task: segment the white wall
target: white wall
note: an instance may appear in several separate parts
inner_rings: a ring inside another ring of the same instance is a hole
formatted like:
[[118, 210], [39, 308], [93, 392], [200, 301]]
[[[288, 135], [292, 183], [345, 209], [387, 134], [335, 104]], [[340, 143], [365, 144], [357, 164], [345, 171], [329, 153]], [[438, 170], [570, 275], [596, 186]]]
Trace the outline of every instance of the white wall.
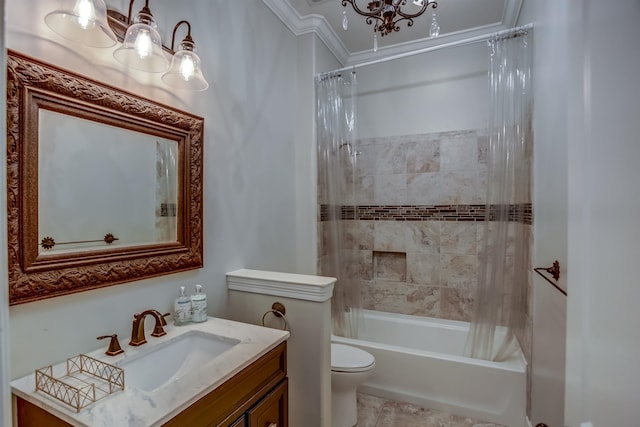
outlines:
[[638, 195], [640, 147], [640, 87], [638, 83], [640, 26], [640, 3], [636, 0], [621, 0], [614, 3], [585, 0], [577, 7], [569, 23], [571, 52], [570, 67], [568, 162], [569, 225], [568, 232], [569, 297], [568, 302], [566, 424], [576, 426], [589, 420], [597, 427], [637, 426], [640, 419], [638, 396], [640, 392], [640, 372], [638, 368], [640, 311], [636, 308], [640, 297], [640, 262], [640, 228], [637, 221], [640, 204]]
[[[315, 144], [315, 111], [313, 78], [314, 70], [314, 52], [319, 41], [314, 33], [310, 33], [298, 37], [297, 47], [299, 60], [297, 65], [296, 94], [297, 107], [294, 120], [295, 132], [295, 165], [297, 178], [295, 184], [296, 202], [296, 247], [303, 249], [296, 252], [297, 256], [296, 263], [298, 272], [306, 274], [316, 274], [317, 235], [316, 230], [317, 203], [314, 191], [308, 189], [316, 187], [317, 166]], [[311, 243], [314, 258], [307, 257], [304, 250]]]
[[[296, 109], [296, 37], [260, 2], [245, 0], [212, 3], [208, 0], [190, 0], [187, 8], [182, 1], [156, 0], [150, 6], [165, 37], [179, 19], [188, 19], [192, 25], [192, 34], [203, 62], [204, 73], [211, 85], [208, 91], [191, 95], [180, 95], [163, 86], [160, 77], [122, 69], [111, 57], [111, 50], [100, 50], [76, 46], [59, 38], [44, 25], [43, 17], [53, 5], [47, 0], [8, 0], [7, 5], [8, 30], [7, 47], [156, 100], [205, 117], [204, 178], [204, 269], [152, 279], [11, 307], [10, 353], [12, 362], [10, 372], [12, 378], [31, 373], [35, 368], [105, 345], [96, 341], [95, 336], [114, 332], [128, 338], [133, 313], [149, 307], [169, 311], [178, 286], [201, 283], [209, 298], [209, 315], [226, 316], [225, 273], [242, 267], [296, 272], [296, 251], [313, 253], [308, 248], [296, 247], [295, 227], [296, 217], [295, 184], [296, 180], [293, 120]], [[5, 175], [3, 161], [0, 174]]]
[[[4, 291], [8, 286], [6, 274], [0, 274], [0, 311], [0, 425], [7, 426], [11, 425], [11, 406], [9, 382], [10, 375], [9, 346], [9, 325], [8, 292]], [[7, 229], [5, 225], [7, 220], [6, 203], [6, 191], [0, 191], [0, 225], [0, 272], [7, 272]], [[4, 32], [5, 26], [5, 0], [0, 0], [0, 81], [6, 82], [6, 62]], [[6, 150], [2, 149], [0, 153], [0, 188], [6, 188]], [[4, 148], [6, 142], [6, 120], [0, 120], [0, 139]], [[6, 117], [6, 102], [1, 102], [0, 107], [0, 117]], [[6, 99], [6, 85], [2, 84], [0, 88], [0, 99]]]
[[[637, 83], [637, 71], [640, 67], [638, 51], [640, 4], [633, 0], [616, 1], [615, 7], [593, 0], [571, 2], [525, 1], [520, 23], [533, 22], [536, 48], [534, 82], [536, 87], [535, 108], [535, 263], [543, 267], [557, 257], [564, 269], [562, 284], [569, 290], [566, 306], [557, 292], [552, 292], [542, 280], [534, 288], [535, 311], [532, 423], [545, 421], [550, 425], [577, 427], [589, 421], [595, 426], [622, 427], [637, 425], [640, 415], [637, 399], [640, 381], [637, 359], [640, 349], [636, 330], [640, 320], [640, 313], [635, 307], [640, 297], [639, 276], [640, 230], [636, 221], [640, 200], [636, 195], [640, 174], [637, 164], [640, 154], [637, 136], [640, 132], [640, 87]], [[564, 347], [565, 337], [559, 332], [566, 307], [566, 359]], [[567, 388], [563, 393], [563, 377]], [[566, 362], [566, 376], [562, 373]]]
[[[568, 35], [567, 22], [569, 15], [567, 3], [551, 0], [525, 1], [518, 25], [533, 23], [534, 56], [533, 65], [534, 111], [533, 125], [534, 133], [534, 177], [533, 182], [534, 236], [533, 267], [548, 267], [557, 259], [562, 269], [560, 285], [566, 289], [567, 277], [567, 141], [568, 93]], [[533, 425], [543, 422], [551, 426], [562, 426], [564, 417], [564, 393], [566, 298], [537, 274], [533, 274], [533, 336], [532, 359], [531, 420]]]
[[315, 90], [314, 77], [317, 73], [334, 69], [339, 67], [339, 63], [335, 57], [317, 36], [313, 33], [298, 36], [298, 62], [296, 86], [295, 147], [295, 165], [296, 175], [295, 188], [296, 210], [296, 264], [298, 273], [309, 274], [315, 274], [317, 269], [317, 214], [318, 210], [316, 193], [317, 183], [317, 163]]
[[358, 138], [364, 138], [487, 128], [488, 123], [488, 114], [489, 90], [487, 81], [488, 59], [486, 42], [477, 44], [445, 49], [362, 67], [357, 69], [358, 91], [357, 111], [358, 117]]

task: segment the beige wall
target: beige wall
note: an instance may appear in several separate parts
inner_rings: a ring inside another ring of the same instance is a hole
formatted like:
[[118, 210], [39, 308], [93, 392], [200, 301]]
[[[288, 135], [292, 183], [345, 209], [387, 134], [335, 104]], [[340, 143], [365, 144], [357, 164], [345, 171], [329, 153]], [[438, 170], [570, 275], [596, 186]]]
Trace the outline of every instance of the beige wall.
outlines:
[[[359, 139], [356, 144], [357, 157], [355, 195], [347, 204], [377, 207], [366, 210], [361, 208], [358, 220], [347, 220], [345, 224], [345, 256], [349, 258], [355, 275], [361, 281], [364, 308], [388, 312], [470, 321], [473, 315], [483, 235], [485, 227], [483, 211], [474, 211], [475, 207], [464, 209], [470, 205], [484, 207], [486, 196], [486, 151], [488, 147], [487, 130], [477, 130]], [[397, 206], [428, 206], [434, 214], [425, 220], [404, 220], [402, 214], [394, 213]], [[529, 339], [524, 339], [525, 333], [521, 339], [528, 355]], [[532, 226], [512, 223], [512, 227], [527, 227], [529, 235]], [[321, 245], [321, 261], [327, 262], [326, 253]], [[506, 265], [513, 266], [512, 255]], [[505, 306], [510, 302], [505, 296]]]

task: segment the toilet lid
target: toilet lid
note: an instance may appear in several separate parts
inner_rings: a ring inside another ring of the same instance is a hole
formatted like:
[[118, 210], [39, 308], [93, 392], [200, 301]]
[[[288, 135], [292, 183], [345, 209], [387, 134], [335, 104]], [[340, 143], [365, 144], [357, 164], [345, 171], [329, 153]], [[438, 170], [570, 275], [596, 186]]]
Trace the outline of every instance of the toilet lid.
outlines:
[[366, 371], [372, 368], [375, 363], [375, 359], [373, 355], [365, 351], [355, 347], [341, 344], [334, 344], [331, 345], [331, 359], [332, 371], [343, 372], [357, 372]]

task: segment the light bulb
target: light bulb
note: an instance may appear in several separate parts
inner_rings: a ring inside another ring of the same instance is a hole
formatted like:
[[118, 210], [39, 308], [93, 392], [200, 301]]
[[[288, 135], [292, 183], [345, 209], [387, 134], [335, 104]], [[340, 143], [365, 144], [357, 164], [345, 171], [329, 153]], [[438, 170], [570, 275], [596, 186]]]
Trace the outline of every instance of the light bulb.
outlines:
[[378, 40], [377, 35], [378, 34], [374, 33], [374, 40], [373, 51], [376, 52], [378, 51]]
[[76, 15], [78, 24], [84, 29], [90, 29], [94, 27], [96, 18], [94, 6], [92, 0], [78, 0], [74, 7], [74, 12]]
[[343, 29], [346, 31], [348, 30], [348, 23], [349, 25], [348, 18], [346, 12], [347, 11], [343, 11], [343, 15], [342, 24]]
[[171, 64], [170, 69], [162, 76], [162, 80], [168, 85], [175, 89], [181, 90], [198, 91], [206, 90], [209, 86], [202, 73], [200, 59], [196, 53], [194, 44], [190, 41], [183, 41], [178, 51], [174, 55]]
[[151, 55], [152, 51], [152, 43], [151, 38], [148, 31], [141, 30], [135, 41], [135, 49], [137, 53], [140, 58], [145, 58]]
[[424, 7], [424, 0], [414, 0], [413, 3], [414, 5], [422, 7], [423, 5]]
[[122, 45], [112, 53], [118, 62], [128, 67], [142, 71], [151, 72], [164, 72], [168, 67], [169, 63], [163, 51], [160, 34], [158, 33], [155, 21], [150, 13], [146, 13], [144, 9], [134, 17], [133, 24], [127, 28]]
[[196, 67], [193, 60], [190, 56], [184, 56], [180, 64], [179, 72], [181, 76], [185, 81], [189, 81], [194, 75], [195, 69]]

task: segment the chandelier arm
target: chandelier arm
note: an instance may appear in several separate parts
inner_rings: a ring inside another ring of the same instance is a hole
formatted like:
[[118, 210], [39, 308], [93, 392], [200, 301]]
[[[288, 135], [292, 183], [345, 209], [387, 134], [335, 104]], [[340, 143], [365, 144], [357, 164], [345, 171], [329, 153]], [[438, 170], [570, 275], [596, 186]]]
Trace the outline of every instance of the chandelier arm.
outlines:
[[399, 19], [398, 19], [393, 22], [394, 27], [393, 30], [397, 32], [400, 31], [400, 27], [398, 24], [402, 21], [407, 20], [407, 26], [409, 27], [413, 26], [414, 22], [414, 21], [413, 17], [404, 17]]
[[368, 25], [372, 25], [376, 26], [378, 25], [377, 22], [372, 21], [374, 20], [379, 21], [383, 22], [383, 21], [380, 17], [376, 16], [367, 16], [365, 20], [365, 21]]
[[355, 11], [359, 14], [366, 17], [373, 18], [377, 20], [381, 20], [379, 16], [385, 5], [384, 1], [381, 1], [379, 8], [373, 11], [369, 12], [363, 10], [359, 8], [357, 4], [357, 0], [342, 0], [343, 7], [347, 5], [347, 3], [351, 4]]
[[404, 12], [399, 8], [396, 10], [396, 14], [401, 16], [405, 19], [410, 19], [415, 18], [423, 14], [430, 5], [434, 9], [436, 9], [438, 5], [437, 2], [433, 1], [426, 1], [423, 5], [419, 11], [413, 14], [409, 14]]
[[406, 5], [408, 0], [373, 0], [369, 1], [368, 6], [369, 11], [362, 10], [358, 5], [358, 0], [340, 0], [344, 8], [348, 3], [353, 7], [354, 11], [360, 15], [366, 17], [365, 23], [374, 26], [374, 32], [380, 32], [382, 36], [395, 32], [400, 32], [399, 22], [407, 19], [407, 26], [411, 27], [414, 23], [413, 19], [422, 15], [430, 5], [434, 10], [438, 6], [437, 2], [433, 0], [423, 0], [422, 5], [416, 13], [407, 13], [401, 9]]

